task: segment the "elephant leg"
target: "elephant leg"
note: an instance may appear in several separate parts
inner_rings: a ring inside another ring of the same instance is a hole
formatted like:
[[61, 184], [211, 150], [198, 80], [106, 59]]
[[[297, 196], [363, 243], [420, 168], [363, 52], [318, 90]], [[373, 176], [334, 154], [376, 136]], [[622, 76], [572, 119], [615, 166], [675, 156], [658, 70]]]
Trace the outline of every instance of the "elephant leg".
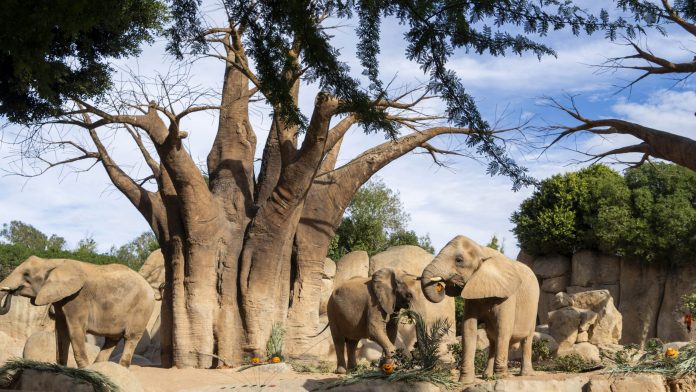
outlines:
[[335, 373], [340, 374], [345, 374], [346, 372], [345, 345], [345, 341], [343, 337], [338, 338], [334, 338], [334, 345], [336, 353], [337, 362], [337, 366], [335, 372]]
[[477, 336], [477, 319], [473, 317], [465, 317], [462, 324], [462, 362], [460, 370], [460, 375], [459, 382], [465, 384], [473, 383], [475, 376], [475, 366], [474, 366], [476, 346]]
[[79, 368], [83, 368], [89, 366], [89, 360], [86, 349], [85, 338], [86, 333], [84, 324], [76, 320], [72, 320], [66, 317], [66, 321], [68, 326], [68, 330], [71, 346], [72, 344], [75, 361]]
[[386, 326], [384, 322], [380, 322], [378, 323], [370, 324], [369, 331], [369, 338], [374, 341], [383, 348], [383, 354], [386, 359], [391, 359], [395, 351], [395, 347], [387, 335]]
[[101, 349], [101, 350], [95, 360], [95, 362], [103, 362], [109, 360], [110, 356], [117, 344], [120, 339], [117, 339], [105, 337], [105, 340]]
[[523, 342], [523, 354], [521, 370], [520, 375], [529, 375], [533, 374], [532, 358], [532, 354], [533, 334], [531, 334], [525, 338]]
[[386, 330], [389, 341], [393, 344], [395, 344], [397, 335], [398, 333], [398, 319], [396, 318], [392, 318], [387, 324]]
[[488, 353], [487, 364], [486, 368], [484, 372], [484, 377], [489, 378], [493, 377], [496, 351], [496, 343], [495, 339], [489, 339], [489, 344]]
[[508, 362], [508, 358], [510, 346], [510, 342], [511, 334], [507, 329], [503, 327], [499, 327], [498, 332], [496, 348], [495, 362], [494, 367], [494, 371], [496, 376], [504, 377], [507, 376]]
[[349, 339], [350, 340], [346, 340], [346, 345], [348, 361], [347, 363], [348, 365], [348, 369], [353, 369], [357, 367], [356, 354], [357, 346], [359, 342], [359, 340], [355, 340]]
[[67, 366], [70, 344], [70, 337], [67, 324], [65, 320], [64, 314], [60, 311], [55, 313], [55, 325], [56, 347], [56, 362], [60, 365]]
[[126, 368], [130, 366], [133, 354], [138, 342], [142, 336], [142, 333], [136, 335], [130, 335], [126, 334], [124, 344], [122, 355], [119, 362], [120, 365], [126, 367]]

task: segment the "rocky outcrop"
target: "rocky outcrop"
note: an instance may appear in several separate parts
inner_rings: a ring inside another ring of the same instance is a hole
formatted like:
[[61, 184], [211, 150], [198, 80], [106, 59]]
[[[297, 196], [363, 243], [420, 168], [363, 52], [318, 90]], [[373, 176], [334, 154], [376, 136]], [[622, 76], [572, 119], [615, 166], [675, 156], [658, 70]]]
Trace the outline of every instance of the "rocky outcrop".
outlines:
[[[658, 337], [665, 341], [696, 339], [696, 329], [689, 335], [684, 325], [680, 299], [682, 295], [696, 292], [696, 265], [692, 266], [688, 265], [667, 269], [657, 262], [651, 264], [607, 255], [591, 250], [580, 250], [569, 259], [561, 256], [542, 256], [534, 258], [521, 251], [518, 257], [523, 258], [525, 263], [532, 265], [541, 287], [538, 311], [538, 320], [540, 324], [548, 323], [554, 295], [564, 291], [570, 294], [578, 294], [591, 291], [606, 290], [612, 299], [614, 309], [609, 309], [610, 317], [616, 309], [623, 317], [620, 334], [615, 330], [610, 334], [612, 338], [603, 339], [598, 333], [595, 338], [605, 342], [614, 341], [616, 336], [620, 336], [620, 343], [627, 344], [632, 343], [642, 345], [650, 338]], [[605, 324], [604, 317], [600, 316], [601, 324]]]
[[673, 269], [668, 272], [665, 283], [665, 289], [658, 316], [657, 327], [657, 336], [666, 341], [688, 341], [696, 339], [696, 328], [693, 328], [691, 332], [688, 332], [683, 323], [684, 312], [681, 308], [681, 296], [685, 294], [696, 293], [696, 266], [687, 264], [677, 269]]
[[12, 305], [8, 313], [0, 317], [0, 364], [12, 357], [22, 357], [22, 351], [27, 340], [34, 333], [54, 330], [55, 323], [49, 316], [49, 306], [37, 306], [31, 305], [29, 298], [14, 296], [12, 299]]
[[142, 392], [144, 391], [139, 381], [128, 369], [113, 362], [98, 362], [87, 367], [87, 369], [101, 373], [116, 385], [121, 391], [136, 392]]
[[593, 325], [589, 331], [589, 341], [594, 344], [617, 344], [621, 338], [622, 328], [623, 323], [621, 314], [614, 305], [613, 300], [610, 294], [607, 290], [597, 290], [578, 293], [571, 295], [575, 307], [590, 310], [596, 314], [597, 318]]
[[[56, 346], [55, 333], [43, 331], [34, 334], [29, 337], [24, 346], [22, 354], [22, 358], [41, 362], [56, 363]], [[91, 364], [98, 355], [100, 348], [86, 341], [85, 345], [88, 359]], [[68, 367], [77, 367], [74, 357], [73, 348], [71, 344], [69, 351], [68, 358]]]
[[679, 392], [694, 391], [688, 382], [694, 379], [690, 379], [679, 384], [689, 389], [679, 389], [672, 386], [673, 382], [669, 382], [663, 377], [656, 374], [636, 373], [623, 376], [614, 376], [595, 373], [593, 374], [541, 374], [533, 376], [517, 377], [512, 377], [499, 380], [487, 381], [464, 388], [462, 392], [496, 392], [500, 391], [533, 392], [549, 391], [560, 392], [638, 392]]

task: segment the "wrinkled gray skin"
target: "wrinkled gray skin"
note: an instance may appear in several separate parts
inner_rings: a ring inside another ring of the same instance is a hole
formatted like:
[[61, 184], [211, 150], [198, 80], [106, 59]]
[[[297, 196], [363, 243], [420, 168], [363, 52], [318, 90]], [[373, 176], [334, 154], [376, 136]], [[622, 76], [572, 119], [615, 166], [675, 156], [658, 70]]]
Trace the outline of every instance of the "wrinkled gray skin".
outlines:
[[408, 274], [403, 271], [384, 268], [375, 272], [371, 278], [355, 277], [336, 287], [329, 299], [327, 306], [327, 313], [337, 358], [337, 364], [336, 373], [342, 374], [346, 372], [345, 348], [347, 348], [348, 364], [348, 369], [356, 367], [356, 350], [359, 339], [368, 338], [379, 344], [382, 348], [386, 361], [390, 361], [395, 349], [394, 343], [397, 335], [398, 319], [394, 317], [399, 310], [409, 307], [420, 286], [416, 276]]
[[154, 294], [147, 281], [136, 272], [123, 265], [114, 264], [101, 266], [68, 259], [47, 259], [31, 256], [21, 264], [5, 279], [0, 284], [0, 303], [5, 299], [0, 311], [0, 315], [6, 314], [10, 308], [12, 295], [18, 295], [30, 298], [33, 305], [45, 305], [52, 304], [55, 310], [56, 332], [56, 353], [57, 363], [67, 365], [70, 344], [72, 344], [76, 363], [81, 369], [89, 365], [85, 344], [86, 332], [105, 337], [105, 342], [95, 361], [107, 361], [119, 340], [124, 337], [125, 342], [120, 364], [129, 367], [134, 350], [146, 327], [154, 306]]
[[[522, 375], [527, 375], [533, 372], [531, 360], [532, 350], [532, 342], [535, 326], [539, 294], [538, 282], [532, 270], [522, 263], [511, 260], [497, 251], [480, 245], [465, 236], [458, 236], [451, 240], [423, 271], [421, 281], [424, 296], [431, 302], [441, 302], [446, 295], [453, 296], [461, 295], [465, 300], [465, 312], [462, 324], [462, 359], [460, 382], [467, 384], [474, 381], [474, 361], [477, 337], [477, 325], [481, 322], [485, 323], [486, 333], [490, 342], [487, 366], [484, 375], [488, 377], [494, 375], [505, 376], [507, 372], [508, 353], [511, 344], [521, 343], [523, 347]], [[437, 285], [445, 285], [443, 290], [438, 290]]]

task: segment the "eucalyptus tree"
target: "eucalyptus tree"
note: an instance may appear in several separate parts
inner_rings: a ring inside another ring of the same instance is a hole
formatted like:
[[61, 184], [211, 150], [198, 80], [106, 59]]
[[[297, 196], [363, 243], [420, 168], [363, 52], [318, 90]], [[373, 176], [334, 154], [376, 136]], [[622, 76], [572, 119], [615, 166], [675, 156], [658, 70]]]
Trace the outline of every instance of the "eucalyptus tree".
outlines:
[[[31, 143], [41, 170], [85, 160], [101, 164], [113, 184], [145, 218], [157, 238], [165, 259], [166, 280], [162, 308], [162, 357], [164, 365], [207, 367], [239, 363], [245, 354], [261, 356], [272, 325], [280, 321], [287, 329], [286, 354], [299, 355], [308, 349], [308, 336], [315, 333], [324, 259], [344, 211], [360, 186], [387, 164], [413, 150], [424, 149], [436, 159], [446, 153], [472, 154], [488, 159], [488, 173], [510, 176], [514, 190], [532, 181], [523, 169], [506, 156], [505, 138], [484, 119], [456, 73], [446, 65], [456, 51], [495, 55], [530, 53], [535, 56], [555, 55], [552, 49], [528, 37], [571, 26], [574, 30], [619, 29], [625, 22], [592, 17], [566, 1], [496, 1], [392, 0], [376, 1], [300, 0], [266, 1], [224, 0], [216, 16], [204, 14], [198, 0], [171, 0], [170, 7], [172, 23], [167, 31], [168, 51], [180, 59], [200, 56], [217, 58], [224, 66], [219, 100], [212, 102], [207, 91], [186, 87], [186, 78], [176, 73], [172, 79], [144, 80], [100, 100], [88, 100], [78, 94], [68, 94], [70, 101], [52, 120], [29, 125]], [[379, 60], [382, 21], [404, 25], [405, 57], [427, 77], [422, 91], [392, 91], [382, 77]], [[184, 143], [186, 136], [206, 129], [183, 129], [186, 118], [200, 111], [216, 112], [218, 121], [203, 173]], [[151, 173], [144, 179], [135, 179], [117, 162], [105, 137], [114, 131], [129, 135]], [[329, 26], [347, 20], [357, 25], [355, 39], [362, 76], [353, 74], [332, 43]], [[343, 165], [336, 164], [343, 141], [351, 127], [387, 134], [386, 142], [370, 147]], [[258, 174], [254, 165], [258, 134], [250, 119], [250, 102], [261, 101], [271, 111], [270, 133], [265, 141]], [[445, 151], [428, 141], [445, 134], [458, 136], [468, 151]], [[318, 88], [311, 110], [299, 110], [299, 90], [309, 82]], [[65, 137], [73, 133], [54, 131], [58, 126], [82, 130], [90, 144]], [[75, 155], [52, 162], [46, 159], [49, 150], [73, 151]], [[441, 104], [437, 112], [426, 113], [423, 102], [436, 97]], [[159, 95], [147, 91], [157, 81]], [[145, 184], [149, 178], [156, 183], [153, 190]]]

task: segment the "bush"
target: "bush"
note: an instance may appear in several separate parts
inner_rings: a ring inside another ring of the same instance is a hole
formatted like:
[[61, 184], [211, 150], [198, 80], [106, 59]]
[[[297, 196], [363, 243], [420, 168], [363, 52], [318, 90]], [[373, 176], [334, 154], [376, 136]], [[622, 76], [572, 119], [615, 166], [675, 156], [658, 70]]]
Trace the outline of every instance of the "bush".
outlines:
[[531, 197], [523, 202], [511, 219], [515, 226], [513, 230], [524, 250], [533, 255], [556, 253], [570, 255], [581, 249], [597, 249], [603, 252], [647, 261], [677, 264], [688, 260], [696, 251], [696, 172], [673, 164], [654, 163], [627, 170], [623, 176], [603, 165], [596, 165], [576, 172], [553, 176], [543, 181]]
[[548, 341], [545, 339], [541, 339], [539, 340], [533, 341], [532, 346], [532, 361], [536, 362], [539, 361], [547, 361], [551, 359], [552, 355], [550, 348], [548, 346]]
[[543, 364], [536, 366], [537, 370], [547, 371], [575, 373], [593, 370], [599, 365], [592, 361], [588, 361], [579, 355], [577, 354], [570, 354], [568, 355], [560, 356]]
[[[481, 374], [484, 372], [487, 365], [488, 354], [488, 350], [477, 349], [475, 353], [474, 362], [475, 374]], [[447, 345], [448, 350], [453, 357], [455, 365], [457, 369], [461, 367], [462, 359], [462, 344], [460, 340], [459, 342], [450, 344]]]

